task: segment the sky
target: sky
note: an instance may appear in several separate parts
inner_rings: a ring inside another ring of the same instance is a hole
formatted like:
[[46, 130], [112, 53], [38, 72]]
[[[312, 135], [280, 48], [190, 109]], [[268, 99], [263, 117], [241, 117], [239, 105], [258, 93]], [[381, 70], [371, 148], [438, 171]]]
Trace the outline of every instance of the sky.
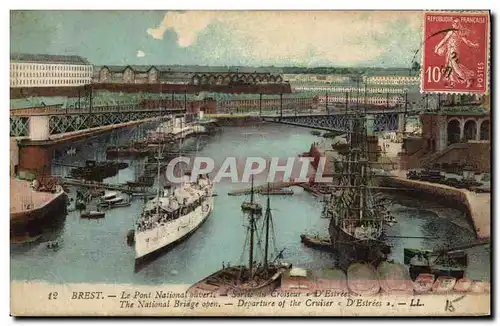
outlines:
[[415, 52], [420, 48], [422, 37], [423, 13], [408, 11], [393, 12], [357, 11], [346, 12], [334, 11], [168, 11], [10, 11], [10, 53], [76, 54], [86, 58], [95, 65], [127, 64], [206, 65], [280, 66], [397, 67], [410, 67]]

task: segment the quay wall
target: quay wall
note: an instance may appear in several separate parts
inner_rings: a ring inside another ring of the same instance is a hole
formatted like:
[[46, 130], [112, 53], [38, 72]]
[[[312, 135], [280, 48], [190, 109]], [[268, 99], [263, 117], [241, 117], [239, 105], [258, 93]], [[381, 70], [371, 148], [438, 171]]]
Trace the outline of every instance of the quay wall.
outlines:
[[[405, 193], [412, 196], [427, 199], [434, 202], [438, 201], [446, 205], [457, 208], [467, 213], [467, 217], [468, 221], [475, 231], [477, 238], [490, 238], [490, 219], [491, 215], [490, 206], [490, 194], [478, 194], [465, 190], [444, 185], [415, 180], [410, 180], [395, 176], [380, 179], [380, 186], [399, 188], [392, 191], [399, 193]], [[389, 192], [392, 190], [386, 190]]]
[[[477, 238], [486, 238], [490, 237], [490, 223], [491, 215], [490, 194], [478, 194], [473, 192], [444, 185], [415, 180], [409, 180], [405, 178], [404, 171], [398, 171], [401, 176], [393, 176], [379, 179], [378, 184], [383, 187], [398, 188], [393, 190], [385, 190], [383, 191], [398, 193], [404, 193], [414, 197], [422, 198], [434, 202], [439, 202], [450, 207], [455, 207], [466, 213], [468, 221], [475, 231]], [[310, 149], [308, 155], [315, 158], [312, 164], [315, 169], [317, 169], [319, 158], [325, 155], [313, 144]]]

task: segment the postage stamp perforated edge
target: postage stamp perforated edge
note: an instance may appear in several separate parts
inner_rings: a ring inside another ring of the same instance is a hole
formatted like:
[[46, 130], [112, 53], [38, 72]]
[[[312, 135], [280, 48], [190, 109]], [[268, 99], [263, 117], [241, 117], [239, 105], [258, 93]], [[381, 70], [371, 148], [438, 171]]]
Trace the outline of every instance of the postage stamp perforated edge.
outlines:
[[[422, 28], [421, 58], [420, 85], [420, 93], [425, 94], [457, 94], [462, 95], [473, 94], [488, 95], [490, 88], [491, 55], [490, 53], [491, 45], [491, 12], [488, 10], [424, 10], [422, 16], [423, 21]], [[485, 43], [486, 47], [485, 51], [486, 55], [485, 84], [485, 92], [465, 91], [452, 91], [438, 90], [434, 91], [430, 90], [424, 90], [424, 65], [425, 49], [424, 51], [426, 37], [425, 32], [425, 18], [427, 13], [440, 14], [468, 14], [472, 15], [477, 14], [484, 14], [488, 16], [487, 27], [487, 39]]]

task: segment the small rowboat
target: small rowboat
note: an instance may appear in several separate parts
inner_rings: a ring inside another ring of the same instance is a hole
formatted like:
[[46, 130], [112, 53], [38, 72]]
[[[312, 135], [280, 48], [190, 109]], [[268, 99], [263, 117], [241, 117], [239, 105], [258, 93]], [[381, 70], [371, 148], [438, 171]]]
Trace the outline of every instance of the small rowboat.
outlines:
[[337, 293], [348, 293], [347, 281], [347, 277], [344, 271], [340, 269], [336, 268], [326, 268], [319, 271], [314, 271], [316, 282], [316, 288], [319, 290], [330, 290]]
[[489, 293], [490, 291], [490, 286], [489, 282], [477, 281], [473, 281], [470, 288], [470, 291], [474, 293]]
[[296, 267], [294, 267], [284, 273], [281, 281], [281, 285], [280, 289], [282, 292], [301, 293], [314, 293], [316, 289], [316, 283], [311, 271]]
[[123, 201], [119, 202], [113, 203], [109, 205], [109, 208], [128, 207], [131, 206], [131, 203], [126, 201]]
[[327, 251], [331, 251], [332, 249], [332, 244], [329, 240], [329, 239], [310, 236], [303, 234], [300, 235], [301, 241], [305, 246], [313, 248]]
[[87, 211], [81, 213], [81, 218], [95, 219], [99, 218], [103, 218], [105, 217], [105, 213], [104, 212], [96, 211]]
[[423, 274], [418, 275], [415, 281], [414, 282], [414, 289], [416, 293], [425, 293], [430, 291], [431, 290], [434, 283], [435, 278], [433, 274], [425, 273], [421, 273]]
[[432, 291], [435, 292], [439, 293], [448, 292], [452, 291], [456, 283], [456, 278], [449, 276], [441, 276], [439, 277], [438, 277], [432, 288]]
[[382, 290], [386, 293], [413, 294], [413, 286], [411, 281], [410, 276], [404, 265], [395, 263], [389, 262], [384, 261], [379, 264], [377, 271], [378, 276]]
[[368, 264], [364, 263], [353, 263], [348, 267], [347, 272], [347, 284], [350, 291], [356, 294], [364, 296], [368, 296], [376, 294], [380, 291], [380, 284], [377, 278], [376, 273], [372, 266]]
[[460, 278], [456, 283], [454, 287], [454, 290], [458, 292], [466, 292], [470, 290], [472, 284], [472, 280], [471, 280], [467, 278]]

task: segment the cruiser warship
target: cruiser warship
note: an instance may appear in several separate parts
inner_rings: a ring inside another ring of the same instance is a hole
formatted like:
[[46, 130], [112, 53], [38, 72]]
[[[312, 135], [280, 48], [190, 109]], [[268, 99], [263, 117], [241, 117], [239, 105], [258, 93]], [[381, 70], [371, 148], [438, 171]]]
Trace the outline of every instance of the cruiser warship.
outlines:
[[139, 269], [143, 262], [153, 258], [160, 253], [190, 236], [194, 232], [203, 224], [213, 210], [213, 184], [208, 175], [197, 175], [196, 180], [192, 182], [190, 173], [181, 173], [182, 181], [177, 185], [170, 185], [161, 190], [160, 172], [161, 168], [161, 149], [159, 145], [157, 160], [157, 194], [153, 199], [145, 203], [143, 210], [136, 223], [134, 232], [135, 254], [135, 271]]

